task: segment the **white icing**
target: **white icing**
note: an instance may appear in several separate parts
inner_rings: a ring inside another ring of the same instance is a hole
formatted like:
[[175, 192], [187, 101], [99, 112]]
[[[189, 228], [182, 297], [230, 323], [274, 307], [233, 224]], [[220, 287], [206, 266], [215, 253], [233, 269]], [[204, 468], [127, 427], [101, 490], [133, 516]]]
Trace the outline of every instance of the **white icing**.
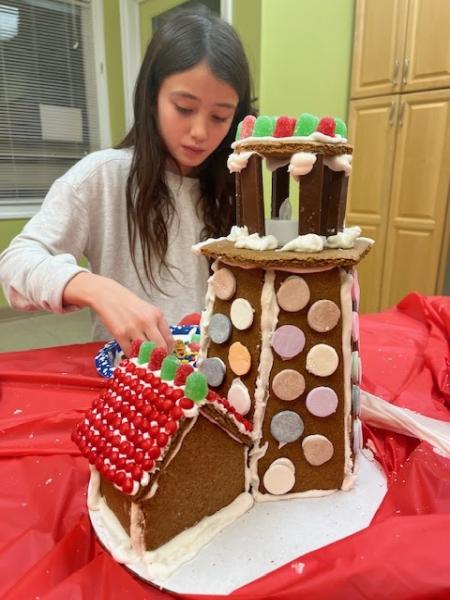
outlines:
[[132, 547], [138, 555], [142, 555], [145, 551], [144, 526], [144, 515], [142, 510], [139, 504], [132, 502], [130, 512], [130, 538]]
[[241, 239], [244, 239], [249, 236], [249, 234], [247, 226], [240, 227], [235, 225], [234, 227], [233, 225], [229, 234], [226, 239], [233, 242], [236, 242]]
[[290, 241], [283, 246], [279, 251], [311, 252], [319, 252], [323, 250], [324, 246], [324, 237], [314, 234], [307, 234], [305, 235], [301, 235]]
[[288, 168], [288, 171], [294, 179], [298, 182], [301, 176], [308, 174], [312, 169], [317, 160], [316, 154], [309, 152], [299, 152], [292, 155]]
[[214, 275], [220, 267], [220, 262], [217, 258], [211, 266], [213, 274], [208, 278], [207, 289], [205, 299], [205, 308], [201, 315], [200, 328], [200, 347], [198, 357], [198, 361], [203, 360], [207, 357], [207, 351], [210, 339], [208, 333], [208, 328], [213, 312], [215, 297], [213, 282]]
[[228, 168], [231, 173], [236, 172], [240, 172], [247, 167], [248, 162], [249, 158], [255, 153], [252, 151], [246, 151], [248, 152], [237, 153], [233, 153], [229, 156], [227, 160], [227, 164]]
[[348, 249], [354, 247], [354, 243], [360, 236], [361, 232], [361, 228], [357, 226], [353, 226], [355, 227], [346, 228], [341, 232], [339, 232], [335, 235], [328, 237], [325, 244], [327, 248], [337, 248]]
[[289, 142], [299, 143], [304, 142], [310, 142], [329, 143], [338, 145], [347, 143], [347, 139], [338, 134], [332, 137], [317, 131], [315, 131], [308, 136], [292, 136], [281, 138], [276, 138], [271, 136], [257, 137], [249, 137], [237, 140], [230, 145], [234, 150], [234, 148], [262, 142], [266, 145], [271, 145]]
[[243, 248], [262, 251], [276, 249], [278, 246], [278, 240], [272, 235], [260, 236], [256, 232], [246, 237], [242, 237], [236, 241], [235, 240], [234, 246], [237, 248]]
[[276, 327], [278, 320], [279, 308], [274, 285], [275, 281], [275, 271], [271, 270], [266, 270], [261, 295], [261, 347], [260, 358], [255, 386], [255, 405], [253, 421], [253, 434], [254, 446], [250, 452], [249, 469], [249, 474], [253, 490], [257, 490], [259, 486], [259, 478], [257, 468], [257, 462], [266, 452], [268, 445], [266, 442], [261, 448], [260, 443], [262, 436], [262, 426], [265, 408], [269, 391], [269, 378], [273, 363], [273, 355], [271, 345], [271, 336]]
[[352, 169], [351, 161], [352, 162], [352, 154], [344, 154], [342, 155], [334, 156], [330, 156], [324, 157], [324, 165], [328, 167], [331, 170], [337, 172], [344, 171], [345, 176], [350, 176]]
[[344, 269], [340, 269], [341, 285], [340, 296], [341, 304], [342, 326], [342, 346], [343, 368], [344, 406], [344, 477], [341, 489], [346, 490], [350, 489], [353, 485], [355, 480], [354, 467], [351, 452], [350, 442], [351, 422], [352, 418], [351, 411], [351, 344], [352, 318], [352, 300], [351, 293], [353, 282], [353, 276], [345, 271]]

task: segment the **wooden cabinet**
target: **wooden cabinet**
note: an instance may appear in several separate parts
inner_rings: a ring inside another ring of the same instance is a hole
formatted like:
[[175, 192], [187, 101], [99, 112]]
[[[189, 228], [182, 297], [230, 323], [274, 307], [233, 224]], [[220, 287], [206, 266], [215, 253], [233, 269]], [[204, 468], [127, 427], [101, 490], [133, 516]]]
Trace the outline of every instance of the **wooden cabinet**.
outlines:
[[349, 133], [355, 148], [347, 211], [347, 224], [363, 226], [363, 234], [377, 241], [368, 258], [359, 267], [363, 295], [361, 305], [362, 312], [377, 311], [391, 306], [412, 290], [426, 294], [440, 293], [440, 270], [447, 251], [447, 236], [446, 227], [450, 174], [450, 89], [438, 91], [386, 96], [353, 101], [350, 106]]
[[347, 210], [347, 224], [362, 226], [364, 235], [375, 239], [375, 247], [359, 269], [363, 292], [361, 307], [363, 312], [382, 310], [393, 305], [409, 292], [414, 290], [426, 294], [440, 294], [442, 290], [450, 229], [448, 204], [450, 183], [450, 0], [357, 0], [349, 116], [349, 137], [355, 147]]
[[358, 98], [430, 89], [450, 87], [450, 0], [358, 0], [356, 9], [351, 94], [352, 98]]

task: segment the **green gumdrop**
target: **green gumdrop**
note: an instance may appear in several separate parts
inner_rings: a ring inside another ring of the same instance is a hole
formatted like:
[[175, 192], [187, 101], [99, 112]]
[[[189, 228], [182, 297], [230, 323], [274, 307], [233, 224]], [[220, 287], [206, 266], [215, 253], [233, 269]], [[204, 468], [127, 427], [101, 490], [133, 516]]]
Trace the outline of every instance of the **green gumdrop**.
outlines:
[[276, 117], [262, 115], [256, 118], [253, 133], [253, 137], [262, 137], [273, 136], [274, 131], [276, 122]]
[[146, 341], [141, 344], [137, 361], [139, 364], [143, 364], [149, 362], [151, 354], [156, 347], [156, 343], [155, 343], [151, 341]]
[[308, 136], [314, 132], [319, 122], [319, 118], [316, 116], [309, 113], [302, 113], [298, 119], [296, 125], [294, 132], [294, 136]]
[[193, 333], [191, 337], [190, 342], [194, 342], [199, 343], [201, 339], [201, 335], [196, 333]]
[[208, 393], [208, 389], [207, 380], [204, 374], [199, 372], [194, 372], [189, 375], [186, 380], [186, 384], [184, 392], [185, 396], [195, 402], [199, 402], [205, 398]]
[[344, 138], [347, 138], [347, 128], [345, 122], [341, 119], [336, 117], [335, 120], [336, 126], [335, 130], [335, 134], [338, 134]]
[[242, 126], [242, 120], [238, 125], [236, 134], [235, 139], [236, 141], [240, 139], [241, 132]]
[[163, 361], [161, 367], [161, 371], [160, 376], [161, 380], [169, 381], [174, 379], [176, 371], [180, 364], [181, 364], [177, 357], [173, 354], [169, 354], [171, 355], [166, 356]]

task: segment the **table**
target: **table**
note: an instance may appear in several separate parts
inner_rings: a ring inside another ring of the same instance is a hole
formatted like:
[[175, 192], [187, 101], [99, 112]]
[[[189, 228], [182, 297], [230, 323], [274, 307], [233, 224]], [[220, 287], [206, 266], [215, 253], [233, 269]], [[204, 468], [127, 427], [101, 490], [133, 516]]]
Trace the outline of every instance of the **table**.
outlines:
[[[0, 597], [9, 600], [38, 598], [42, 600], [116, 598], [160, 599], [171, 596], [135, 578], [104, 551], [93, 534], [86, 508], [87, 463], [70, 440], [70, 433], [103, 385], [94, 368], [93, 358], [101, 343], [0, 354]], [[316, 598], [375, 599], [450, 598], [450, 458], [427, 442], [365, 424], [364, 437], [385, 469], [389, 482], [388, 493], [369, 527], [345, 539], [310, 553], [270, 574], [232, 594], [238, 600]], [[392, 310], [361, 317], [361, 342], [363, 366], [363, 389], [400, 407], [405, 407], [450, 424], [450, 298], [409, 294]], [[210, 598], [214, 596], [188, 596], [192, 598]]]

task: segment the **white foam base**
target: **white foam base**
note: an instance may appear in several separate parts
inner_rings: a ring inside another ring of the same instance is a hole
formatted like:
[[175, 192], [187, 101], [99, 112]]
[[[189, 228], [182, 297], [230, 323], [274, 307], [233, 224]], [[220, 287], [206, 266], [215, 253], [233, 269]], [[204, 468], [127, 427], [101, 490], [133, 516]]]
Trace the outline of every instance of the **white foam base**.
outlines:
[[[348, 491], [339, 491], [331, 495], [317, 498], [303, 498], [274, 502], [256, 503], [252, 509], [223, 530], [190, 561], [182, 565], [168, 578], [151, 580], [152, 584], [174, 592], [189, 594], [227, 594], [302, 555], [350, 535], [368, 526], [387, 490], [386, 478], [381, 468], [368, 451], [364, 450], [359, 456], [357, 462], [358, 476], [353, 488]], [[110, 538], [107, 532], [95, 522], [96, 512], [90, 511], [91, 519], [100, 541], [109, 549]], [[145, 579], [145, 571], [139, 564], [135, 566], [128, 563], [127, 567]]]

